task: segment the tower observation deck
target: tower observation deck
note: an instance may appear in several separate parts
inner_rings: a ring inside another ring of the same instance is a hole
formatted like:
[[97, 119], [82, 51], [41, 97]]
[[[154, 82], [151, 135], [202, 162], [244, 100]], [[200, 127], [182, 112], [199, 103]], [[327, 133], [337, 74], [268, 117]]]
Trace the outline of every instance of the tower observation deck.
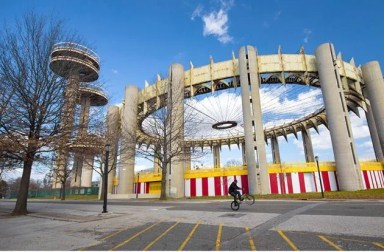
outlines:
[[[100, 90], [93, 88], [80, 86], [80, 82], [91, 82], [95, 81], [99, 78], [100, 62], [99, 58], [96, 53], [84, 46], [71, 42], [61, 42], [54, 45], [51, 54], [50, 68], [55, 73], [64, 78], [68, 81], [66, 88], [65, 87], [64, 101], [61, 117], [62, 118], [60, 128], [62, 134], [56, 163], [56, 170], [54, 173], [54, 179], [53, 188], [60, 188], [62, 183], [61, 179], [64, 175], [64, 171], [67, 161], [69, 152], [75, 152], [74, 175], [72, 179], [75, 183], [73, 186], [80, 186], [82, 169], [83, 157], [79, 154], [85, 150], [94, 149], [87, 143], [80, 140], [89, 138], [87, 131], [90, 106], [102, 106], [106, 104], [108, 100], [104, 93]], [[80, 103], [81, 107], [80, 129], [77, 133], [78, 135], [75, 140], [71, 138], [72, 132], [74, 128], [74, 120], [76, 104]], [[86, 156], [87, 162], [92, 164], [88, 167], [87, 180], [86, 185], [91, 184], [92, 175], [91, 174], [93, 163], [93, 155], [91, 154]]]

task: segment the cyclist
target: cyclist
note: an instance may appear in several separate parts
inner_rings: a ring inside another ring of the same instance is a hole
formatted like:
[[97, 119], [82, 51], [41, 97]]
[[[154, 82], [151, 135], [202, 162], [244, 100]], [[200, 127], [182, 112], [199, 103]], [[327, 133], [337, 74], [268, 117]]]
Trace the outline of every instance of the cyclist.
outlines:
[[239, 197], [237, 198], [241, 200], [239, 201], [243, 201], [243, 197], [242, 199], [241, 194], [238, 190], [239, 190], [243, 189], [237, 186], [237, 181], [236, 179], [230, 184], [232, 185], [230, 185], [228, 190], [229, 194], [233, 196], [235, 201], [236, 201], [236, 195]]

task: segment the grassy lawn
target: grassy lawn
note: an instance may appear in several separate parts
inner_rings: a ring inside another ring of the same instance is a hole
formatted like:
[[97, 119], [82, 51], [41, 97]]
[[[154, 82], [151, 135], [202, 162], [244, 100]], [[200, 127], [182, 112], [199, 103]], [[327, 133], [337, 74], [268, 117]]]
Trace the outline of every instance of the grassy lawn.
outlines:
[[[384, 189], [370, 189], [372, 190], [350, 191], [342, 191], [324, 192], [324, 199], [384, 199]], [[292, 194], [279, 194], [259, 195], [255, 195], [256, 200], [259, 199], [294, 199], [301, 200], [322, 199], [321, 193], [320, 192], [316, 193], [312, 193]], [[66, 200], [97, 200], [98, 196], [96, 195], [66, 195]], [[204, 199], [232, 199], [232, 196], [223, 196], [219, 197], [203, 196], [205, 197], [200, 197], [186, 198], [189, 199], [195, 200]], [[54, 199], [51, 197], [47, 198], [34, 198], [37, 199]], [[57, 200], [61, 200], [57, 197], [56, 198]]]

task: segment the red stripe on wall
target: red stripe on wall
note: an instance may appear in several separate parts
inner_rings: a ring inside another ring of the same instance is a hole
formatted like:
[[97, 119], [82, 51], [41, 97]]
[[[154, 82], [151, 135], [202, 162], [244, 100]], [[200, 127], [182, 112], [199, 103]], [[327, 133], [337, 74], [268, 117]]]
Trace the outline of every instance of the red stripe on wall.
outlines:
[[149, 192], [149, 183], [145, 183], [145, 193], [148, 194]]
[[228, 195], [228, 180], [226, 176], [221, 178], [223, 179], [223, 182], [224, 196]]
[[292, 175], [291, 173], [287, 173], [286, 175], [287, 179], [288, 189], [288, 193], [291, 193], [289, 194], [293, 193], [293, 188], [292, 179]]
[[214, 184], [215, 192], [215, 196], [221, 196], [221, 188], [220, 177], [214, 177]]
[[371, 188], [370, 185], [368, 177], [367, 171], [363, 171], [363, 175], [366, 187], [366, 189], [370, 189]]
[[243, 191], [242, 189], [242, 193], [249, 193], [248, 180], [248, 176], [246, 175], [241, 175], [241, 179], [242, 187]]
[[322, 171], [321, 173], [323, 185], [324, 185], [324, 191], [331, 191], [330, 183], [329, 178], [329, 176], [327, 171]]
[[137, 188], [137, 193], [140, 194], [141, 192], [141, 183], [140, 182], [136, 185], [138, 185]]
[[270, 180], [271, 194], [279, 194], [278, 188], [277, 175], [276, 173], [272, 173], [270, 174], [269, 175]]
[[298, 174], [300, 187], [300, 191], [301, 193], [305, 193], [306, 191], [305, 186], [304, 173], [300, 172]]
[[313, 173], [313, 180], [315, 188], [315, 192], [318, 192], [317, 186], [315, 173]]
[[206, 177], [204, 178], [202, 178], [202, 196], [208, 196], [208, 178]]
[[196, 195], [196, 180], [195, 178], [191, 178], [190, 181], [190, 189], [191, 197], [195, 197]]
[[284, 175], [283, 173], [279, 173], [279, 177], [280, 183], [281, 194], [286, 194], [285, 184], [285, 180]]

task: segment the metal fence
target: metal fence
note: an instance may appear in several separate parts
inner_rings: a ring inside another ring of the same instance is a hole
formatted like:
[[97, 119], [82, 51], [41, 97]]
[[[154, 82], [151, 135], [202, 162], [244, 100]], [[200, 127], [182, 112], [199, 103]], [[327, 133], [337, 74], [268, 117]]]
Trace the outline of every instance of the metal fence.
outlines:
[[[53, 197], [59, 198], [61, 195], [61, 189], [37, 189], [35, 190], [29, 190], [28, 194], [28, 198], [55, 198]], [[98, 195], [99, 189], [99, 187], [81, 187], [79, 188], [69, 188], [65, 190], [65, 194], [66, 196], [75, 195]], [[6, 198], [11, 199], [13, 199], [17, 198], [18, 192], [19, 191], [8, 191], [6, 195]]]

